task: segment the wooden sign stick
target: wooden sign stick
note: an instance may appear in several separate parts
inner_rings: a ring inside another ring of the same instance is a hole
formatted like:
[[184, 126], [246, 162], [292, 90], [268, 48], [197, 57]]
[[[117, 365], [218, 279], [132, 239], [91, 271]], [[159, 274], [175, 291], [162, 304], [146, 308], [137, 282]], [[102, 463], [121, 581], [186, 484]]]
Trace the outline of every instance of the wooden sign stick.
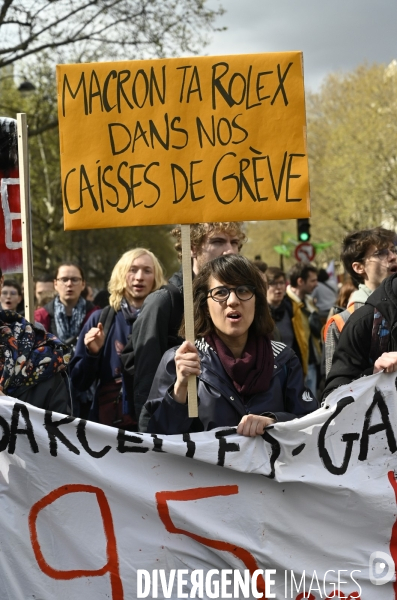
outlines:
[[[185, 336], [188, 341], [195, 343], [192, 284], [191, 246], [190, 233], [190, 224], [181, 224], [182, 256], [183, 287], [184, 295], [184, 307], [185, 329]], [[196, 378], [193, 374], [188, 381], [188, 413], [190, 418], [198, 417], [197, 389], [196, 384]]]
[[21, 223], [22, 233], [22, 246], [23, 268], [25, 317], [29, 322], [34, 323], [34, 305], [33, 282], [33, 263], [32, 240], [31, 221], [29, 171], [28, 138], [26, 113], [17, 113], [17, 120], [18, 142], [18, 155], [20, 182]]

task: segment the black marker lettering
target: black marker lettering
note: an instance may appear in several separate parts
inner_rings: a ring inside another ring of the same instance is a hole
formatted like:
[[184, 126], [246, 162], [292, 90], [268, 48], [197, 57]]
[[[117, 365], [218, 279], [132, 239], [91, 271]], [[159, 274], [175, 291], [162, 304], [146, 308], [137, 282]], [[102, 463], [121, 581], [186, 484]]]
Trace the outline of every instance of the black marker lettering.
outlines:
[[179, 146], [174, 144], [173, 143], [172, 148], [178, 149], [182, 149], [187, 146], [188, 140], [188, 131], [183, 128], [179, 128], [175, 126], [175, 123], [180, 123], [181, 119], [180, 117], [174, 117], [171, 122], [170, 128], [173, 131], [181, 133], [185, 136], [185, 140], [184, 144]]
[[260, 161], [264, 161], [267, 159], [267, 155], [262, 157], [253, 157], [252, 160], [254, 179], [256, 194], [257, 199], [259, 202], [268, 200], [268, 196], [260, 196], [260, 193], [258, 183], [262, 181], [264, 181], [264, 177], [258, 177], [257, 168], [257, 163]]
[[216, 465], [224, 467], [225, 457], [227, 452], [236, 452], [240, 451], [240, 447], [238, 443], [233, 442], [231, 443], [227, 443], [226, 436], [231, 435], [236, 433], [236, 429], [234, 427], [233, 429], [223, 430], [216, 432], [215, 436], [219, 441], [218, 460]]
[[264, 476], [274, 480], [275, 475], [275, 463], [281, 452], [281, 447], [278, 441], [274, 438], [270, 434], [266, 429], [263, 435], [262, 434], [263, 439], [271, 445], [272, 451], [270, 458], [270, 465], [271, 469], [269, 474]]
[[[98, 97], [100, 100], [101, 112], [103, 112], [103, 104], [101, 90], [100, 85], [97, 74], [94, 69], [91, 73], [90, 83], [89, 90], [89, 114], [92, 114], [92, 104], [93, 98]], [[95, 84], [96, 91], [94, 91], [94, 86]]]
[[[280, 172], [277, 189], [276, 187], [275, 180], [273, 176], [273, 171], [271, 165], [270, 158], [268, 155], [267, 157], [269, 172], [273, 189], [274, 195], [278, 202], [280, 196], [283, 182], [284, 175], [287, 156], [287, 152], [285, 152], [283, 161]], [[289, 165], [290, 167], [291, 159]], [[296, 177], [295, 175], [291, 177]], [[287, 196], [288, 198], [288, 191]]]
[[[301, 177], [301, 175], [295, 175], [291, 174], [292, 162], [293, 158], [296, 157], [305, 157], [305, 154], [296, 154], [294, 153], [289, 155], [289, 159], [287, 171], [286, 190], [286, 202], [299, 202], [303, 199], [301, 198], [289, 198], [289, 187], [290, 179], [297, 179]], [[281, 178], [281, 173], [280, 176]]]
[[113, 190], [116, 196], [116, 200], [113, 204], [109, 199], [105, 198], [106, 203], [113, 207], [117, 206], [119, 202], [119, 198], [118, 191], [117, 187], [112, 184], [107, 180], [105, 176], [108, 171], [113, 171], [113, 167], [111, 165], [107, 165], [103, 171], [102, 178], [102, 182], [103, 182], [105, 186]]
[[280, 65], [278, 63], [277, 68], [277, 73], [279, 81], [279, 84], [277, 89], [271, 102], [271, 105], [273, 105], [280, 91], [282, 92], [283, 97], [285, 106], [289, 105], [288, 104], [288, 101], [284, 86], [284, 82], [291, 66], [293, 65], [293, 63], [289, 63], [283, 75], [281, 75]]
[[[108, 125], [109, 137], [111, 145], [112, 154], [114, 155], [120, 154], [124, 152], [128, 149], [130, 145], [132, 140], [130, 131], [124, 124], [120, 123], [109, 123]], [[122, 128], [117, 131], [116, 129], [117, 143], [116, 145], [115, 136], [113, 132], [115, 128]]]
[[[83, 206], [83, 192], [88, 191], [91, 199], [94, 210], [96, 211], [100, 210], [98, 204], [92, 189], [94, 185], [90, 183], [85, 167], [81, 164], [80, 171], [80, 205]], [[85, 182], [87, 186], [83, 187], [83, 185]]]
[[[173, 180], [174, 192], [174, 197], [173, 204], [176, 204], [183, 200], [188, 190], [188, 178], [186, 174], [182, 168], [178, 164], [171, 163], [171, 171]], [[179, 198], [178, 195], [176, 180], [176, 172], [178, 172], [181, 174], [184, 181], [185, 187], [184, 191], [181, 194]]]
[[117, 79], [117, 73], [115, 70], [111, 70], [109, 74], [107, 76], [104, 83], [103, 94], [103, 102], [104, 108], [106, 112], [110, 112], [115, 108], [117, 104], [110, 106], [108, 99], [108, 89], [110, 81], [110, 79]]
[[[30, 418], [28, 408], [23, 404], [15, 403], [13, 408], [12, 415], [10, 433], [10, 438], [8, 448], [8, 454], [14, 454], [16, 445], [17, 434], [26, 435], [28, 438], [31, 449], [33, 453], [38, 453], [39, 449], [36, 441], [34, 435], [33, 427]], [[20, 415], [24, 420], [26, 425], [26, 429], [18, 429]]]
[[160, 187], [148, 177], [148, 173], [152, 166], [158, 166], [161, 164], [158, 162], [151, 162], [145, 170], [144, 174], [144, 178], [145, 182], [154, 187], [157, 191], [157, 197], [155, 201], [151, 204], [150, 205], [146, 204], [143, 205], [147, 208], [153, 208], [159, 200], [161, 193]]
[[63, 81], [62, 102], [62, 113], [65, 118], [66, 114], [65, 98], [66, 94], [66, 87], [68, 88], [70, 95], [73, 99], [77, 99], [76, 98], [81, 86], [82, 86], [84, 101], [84, 114], [88, 116], [88, 104], [86, 88], [85, 77], [84, 71], [81, 75], [76, 91], [74, 93], [71, 88], [66, 74], [65, 73]]
[[117, 173], [117, 178], [119, 182], [125, 189], [127, 193], [127, 203], [125, 207], [121, 208], [117, 207], [117, 211], [121, 213], [125, 213], [128, 208], [131, 200], [131, 190], [129, 186], [127, 181], [122, 177], [120, 172], [123, 166], [124, 167], [128, 167], [128, 163], [124, 161], [119, 165]]
[[[374, 399], [367, 411], [366, 411], [363, 430], [360, 445], [359, 460], [362, 461], [367, 459], [368, 454], [369, 436], [382, 431], [386, 431], [386, 436], [390, 452], [395, 453], [397, 449], [396, 439], [390, 421], [388, 408], [381, 392], [375, 387]], [[373, 412], [376, 407], [378, 408], [383, 422], [372, 426], [371, 423]]]
[[[217, 137], [220, 144], [224, 146], [229, 144], [231, 140], [232, 136], [232, 128], [228, 120], [228, 119], [222, 117], [222, 118], [219, 119], [217, 127]], [[221, 131], [221, 126], [223, 122], [226, 126], [222, 128], [226, 134], [222, 140]]]
[[64, 185], [64, 195], [65, 203], [67, 211], [71, 214], [78, 212], [82, 207], [83, 206], [81, 196], [80, 199], [80, 204], [78, 208], [74, 209], [71, 208], [69, 202], [67, 191], [67, 185], [69, 177], [72, 173], [76, 171], [76, 168], [72, 168], [67, 174], [65, 178]]
[[57, 439], [63, 443], [69, 451], [77, 455], [81, 454], [80, 453], [79, 449], [74, 446], [59, 429], [60, 425], [71, 423], [76, 419], [70, 416], [65, 417], [57, 421], [52, 420], [52, 411], [45, 411], [44, 426], [47, 432], [49, 440], [50, 455], [56, 457], [58, 448]]
[[130, 187], [132, 204], [135, 209], [138, 206], [143, 203], [143, 201], [137, 202], [135, 200], [135, 188], [139, 187], [143, 184], [142, 183], [141, 181], [135, 182], [134, 179], [135, 169], [140, 169], [145, 168], [145, 164], [137, 164], [129, 167], [130, 171]]
[[352, 452], [353, 444], [360, 437], [358, 433], [342, 434], [342, 441], [346, 443], [345, 454], [342, 463], [339, 467], [333, 464], [332, 460], [325, 446], [325, 438], [329, 426], [342, 411], [347, 406], [354, 403], [354, 398], [349, 396], [338, 401], [336, 409], [327, 420], [321, 428], [318, 439], [318, 443], [319, 455], [326, 469], [331, 473], [335, 475], [341, 475], [345, 473], [348, 467]]
[[149, 119], [149, 130], [152, 148], [154, 149], [154, 136], [165, 150], [169, 150], [169, 127], [168, 116], [167, 112], [164, 116], [165, 125], [166, 127], [165, 140], [162, 139], [153, 121]]
[[[149, 83], [147, 75], [143, 69], [139, 69], [136, 74], [133, 82], [132, 89], [132, 97], [135, 105], [142, 109], [145, 103], [149, 93]], [[138, 82], [138, 76], [142, 79], [144, 90], [143, 99], [139, 101], [138, 97], [137, 92]]]
[[[121, 97], [122, 95], [130, 109], [134, 109], [134, 107], [129, 101], [124, 91], [123, 84], [127, 82], [130, 78], [131, 74], [129, 70], [123, 70], [118, 73], [117, 82], [117, 100], [118, 112], [120, 113], [122, 112], [121, 105]], [[123, 74], [126, 77], [122, 78]]]
[[153, 439], [154, 446], [152, 450], [152, 451], [164, 453], [163, 449], [162, 451], [163, 440], [164, 439], [160, 438], [155, 434], [151, 434], [151, 436]]
[[193, 458], [195, 453], [196, 447], [196, 445], [194, 441], [192, 441], [189, 433], [184, 433], [183, 436], [183, 441], [186, 443], [187, 447], [186, 457]]
[[7, 447], [9, 443], [10, 435], [10, 428], [7, 422], [4, 418], [0, 416], [0, 426], [3, 430], [3, 434], [0, 440], [0, 452], [4, 451]]
[[153, 67], [151, 67], [150, 74], [150, 105], [153, 106], [154, 104], [154, 97], [153, 93], [154, 87], [156, 90], [158, 99], [160, 100], [161, 104], [165, 104], [166, 88], [166, 68], [165, 64], [162, 68], [162, 93], [160, 90]]
[[[227, 90], [223, 87], [220, 81], [226, 74], [229, 70], [228, 64], [224, 62], [220, 62], [212, 66], [212, 106], [213, 110], [216, 110], [216, 89], [218, 91], [229, 107], [232, 107], [235, 103], [232, 97], [228, 94]], [[217, 67], [224, 67], [223, 72], [219, 75], [217, 75]]]
[[197, 201], [202, 199], [206, 196], [205, 195], [199, 196], [195, 196], [194, 187], [196, 185], [197, 185], [203, 181], [199, 180], [193, 181], [193, 173], [194, 165], [197, 164], [204, 162], [201, 160], [198, 161], [191, 161], [190, 164], [190, 184], [189, 182], [190, 189], [190, 193], [192, 201]]
[[240, 202], [242, 201], [243, 187], [246, 189], [250, 197], [255, 201], [256, 203], [257, 199], [250, 187], [250, 186], [244, 174], [244, 171], [247, 170], [251, 163], [249, 159], [243, 157], [240, 161], [240, 174], [239, 178], [240, 182]]
[[84, 450], [93, 458], [101, 458], [107, 454], [111, 450], [111, 446], [108, 445], [98, 451], [92, 449], [89, 445], [87, 440], [86, 431], [86, 427], [87, 423], [85, 420], [81, 419], [78, 424], [77, 429], [77, 437]]
[[125, 453], [129, 452], [134, 453], [145, 453], [150, 449], [143, 447], [138, 447], [125, 445], [129, 443], [132, 444], [142, 444], [143, 440], [137, 433], [133, 435], [119, 428], [117, 438], [118, 442], [117, 451], [120, 453]]
[[223, 177], [221, 181], [225, 181], [229, 179], [234, 179], [236, 183], [236, 192], [231, 200], [226, 200], [221, 197], [218, 188], [217, 176], [218, 174], [218, 169], [223, 161], [227, 156], [231, 156], [236, 157], [236, 153], [230, 152], [222, 156], [219, 160], [215, 166], [212, 179], [213, 183], [213, 189], [216, 197], [219, 202], [223, 204], [229, 204], [234, 201], [237, 196], [239, 192], [240, 186], [238, 177], [234, 173]]
[[213, 115], [211, 116], [212, 132], [212, 137], [210, 137], [201, 120], [199, 117], [196, 117], [197, 132], [198, 134], [199, 144], [202, 149], [203, 145], [202, 131], [212, 146], [215, 146], [216, 139], [215, 136], [215, 120]]

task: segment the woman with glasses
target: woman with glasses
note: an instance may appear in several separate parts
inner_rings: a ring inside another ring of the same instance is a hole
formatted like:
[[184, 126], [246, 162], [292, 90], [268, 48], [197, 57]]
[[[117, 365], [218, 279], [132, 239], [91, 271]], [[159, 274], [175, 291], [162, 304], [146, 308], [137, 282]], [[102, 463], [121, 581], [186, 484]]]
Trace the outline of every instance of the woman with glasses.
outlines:
[[[319, 406], [308, 390], [304, 390], [302, 369], [294, 352], [282, 343], [271, 341], [269, 337], [273, 326], [266, 299], [266, 287], [259, 271], [244, 257], [237, 255], [227, 255], [215, 259], [204, 266], [193, 282], [193, 292], [196, 344], [186, 341], [179, 347], [166, 352], [159, 367], [147, 402], [141, 415], [140, 428], [151, 433], [173, 434], [207, 430], [222, 426], [236, 426], [239, 434], [250, 436], [262, 435], [266, 427], [278, 421], [285, 421], [310, 413]], [[194, 419], [189, 418], [187, 404], [187, 386], [190, 375], [196, 376], [198, 380], [199, 417]], [[184, 335], [184, 325], [179, 334]]]

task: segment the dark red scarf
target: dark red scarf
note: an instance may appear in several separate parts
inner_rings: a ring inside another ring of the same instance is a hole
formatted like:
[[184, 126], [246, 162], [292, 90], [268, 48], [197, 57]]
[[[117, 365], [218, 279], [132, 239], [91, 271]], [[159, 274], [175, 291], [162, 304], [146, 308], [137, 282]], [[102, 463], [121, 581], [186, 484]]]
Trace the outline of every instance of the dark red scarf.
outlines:
[[253, 333], [249, 331], [247, 342], [242, 354], [241, 358], [235, 358], [230, 350], [215, 332], [205, 337], [208, 344], [216, 351], [225, 370], [231, 379], [235, 388], [244, 398], [260, 392], [264, 392], [268, 390], [274, 369], [274, 359], [270, 339], [266, 336], [257, 336]]

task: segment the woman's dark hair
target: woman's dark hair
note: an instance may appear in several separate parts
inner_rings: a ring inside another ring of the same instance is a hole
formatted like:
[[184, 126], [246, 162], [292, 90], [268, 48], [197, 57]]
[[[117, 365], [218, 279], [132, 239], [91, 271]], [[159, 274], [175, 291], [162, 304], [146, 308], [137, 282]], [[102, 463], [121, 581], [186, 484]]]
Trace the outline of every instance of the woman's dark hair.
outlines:
[[[255, 287], [255, 314], [251, 328], [258, 335], [268, 335], [273, 331], [274, 325], [270, 313], [266, 297], [266, 285], [259, 270], [247, 259], [240, 255], [222, 255], [206, 264], [193, 281], [194, 327], [195, 335], [201, 337], [213, 332], [213, 324], [208, 310], [207, 299], [210, 276], [229, 286], [249, 285]], [[185, 324], [183, 319], [179, 334], [185, 337]]]
[[58, 279], [59, 269], [64, 266], [69, 267], [75, 267], [80, 273], [80, 275], [83, 281], [85, 281], [85, 278], [83, 270], [80, 266], [72, 262], [64, 262], [58, 266], [54, 279]]
[[16, 280], [8, 279], [3, 281], [3, 287], [12, 287], [16, 289], [18, 293], [19, 296], [22, 296], [22, 290], [21, 286]]

